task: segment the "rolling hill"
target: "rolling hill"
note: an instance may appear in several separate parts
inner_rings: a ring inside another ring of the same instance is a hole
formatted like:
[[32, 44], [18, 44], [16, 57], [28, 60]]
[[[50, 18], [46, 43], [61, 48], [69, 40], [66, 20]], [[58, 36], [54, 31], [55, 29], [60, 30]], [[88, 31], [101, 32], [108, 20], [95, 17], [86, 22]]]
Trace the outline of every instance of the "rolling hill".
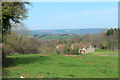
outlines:
[[45, 35], [43, 34], [51, 35], [64, 34], [72, 34], [70, 33], [75, 34], [82, 35], [90, 33], [91, 34], [96, 34], [100, 32], [101, 31], [106, 31], [106, 29], [104, 28], [89, 28], [87, 29], [64, 29], [50, 30], [33, 30], [29, 31], [31, 32], [31, 35]]

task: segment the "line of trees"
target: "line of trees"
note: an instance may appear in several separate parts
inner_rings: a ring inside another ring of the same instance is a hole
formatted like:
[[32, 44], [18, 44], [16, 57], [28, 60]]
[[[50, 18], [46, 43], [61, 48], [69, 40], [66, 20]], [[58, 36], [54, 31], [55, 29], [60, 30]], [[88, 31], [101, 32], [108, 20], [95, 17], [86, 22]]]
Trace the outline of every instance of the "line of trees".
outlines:
[[12, 53], [27, 54], [35, 54], [39, 53], [39, 52], [38, 48], [40, 44], [38, 40], [35, 38], [29, 37], [29, 31], [27, 31], [27, 29], [23, 26], [25, 25], [18, 25], [20, 26], [16, 25], [15, 24], [15, 28], [11, 30], [11, 34], [8, 34], [4, 37], [6, 38], [6, 42], [4, 43], [3, 44], [3, 48], [6, 48], [4, 49], [6, 54]]
[[23, 26], [25, 25], [21, 25], [16, 29], [17, 28], [12, 29], [11, 34], [6, 35], [7, 39], [6, 37], [6, 44], [3, 45], [3, 48], [5, 45], [6, 50], [5, 48], [6, 53], [14, 52], [12, 53], [16, 52], [20, 54], [31, 54], [44, 53], [58, 53], [61, 51], [57, 50], [57, 52], [56, 51], [56, 46], [59, 44], [66, 44], [64, 48], [64, 49], [63, 53], [66, 54], [78, 54], [78, 48], [77, 48], [73, 50], [71, 50], [71, 44], [75, 43], [79, 43], [81, 42], [86, 43], [90, 43], [96, 48], [105, 49], [114, 50], [118, 49], [118, 33], [119, 29], [112, 29], [112, 28], [107, 30], [106, 32], [101, 31], [99, 34], [88, 34], [81, 36], [77, 35], [73, 36], [70, 36], [66, 39], [62, 38], [58, 40], [40, 40], [39, 38], [35, 37], [29, 37], [27, 29], [26, 30]]
[[118, 29], [116, 28], [113, 29], [112, 27], [111, 29], [109, 29], [105, 32], [106, 31], [102, 31], [97, 34], [87, 34], [82, 36], [78, 35], [73, 36], [75, 37], [72, 36], [71, 38], [71, 36], [66, 39], [60, 39], [58, 42], [58, 44], [65, 44], [80, 43], [80, 42], [87, 43], [92, 43], [92, 45], [96, 48], [105, 49], [114, 50], [118, 49], [118, 32], [120, 31], [118, 27]]

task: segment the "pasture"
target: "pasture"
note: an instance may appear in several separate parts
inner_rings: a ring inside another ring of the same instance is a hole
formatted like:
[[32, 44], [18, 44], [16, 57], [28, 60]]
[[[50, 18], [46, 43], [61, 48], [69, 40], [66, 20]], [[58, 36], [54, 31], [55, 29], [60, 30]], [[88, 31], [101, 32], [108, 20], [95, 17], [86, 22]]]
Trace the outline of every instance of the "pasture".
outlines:
[[[20, 78], [20, 76], [24, 76], [26, 78], [117, 78], [118, 76], [118, 53], [117, 51], [113, 51], [103, 50], [97, 49], [95, 53], [90, 53], [82, 55], [71, 55], [53, 54], [48, 53], [40, 54], [28, 54], [30, 55], [23, 54], [25, 55], [16, 54], [7, 56], [7, 58], [12, 58], [13, 60], [12, 64], [9, 65], [9, 67], [4, 67], [3, 70], [3, 78]], [[107, 56], [100, 56], [102, 55], [109, 55]]]
[[52, 40], [50, 39], [55, 40], [62, 38], [67, 38], [69, 36], [45, 36], [38, 39], [47, 40]]

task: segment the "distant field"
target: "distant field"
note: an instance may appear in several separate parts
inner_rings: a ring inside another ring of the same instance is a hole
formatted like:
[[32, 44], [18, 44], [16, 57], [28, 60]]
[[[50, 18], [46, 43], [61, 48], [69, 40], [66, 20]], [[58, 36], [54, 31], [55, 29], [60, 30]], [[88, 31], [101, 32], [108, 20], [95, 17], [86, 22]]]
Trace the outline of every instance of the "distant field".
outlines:
[[[97, 49], [95, 53], [90, 53], [82, 55], [65, 55], [51, 54], [45, 53], [47, 54], [38, 54], [20, 55], [11, 55], [6, 57], [11, 58], [14, 60], [14, 64], [11, 64], [10, 66], [3, 69], [3, 77], [8, 78], [20, 78], [18, 77], [23, 76], [26, 78], [117, 78], [118, 76], [118, 52], [116, 51], [112, 51], [104, 50]], [[100, 56], [102, 55], [109, 55], [107, 56]], [[112, 56], [115, 55], [117, 56]]]
[[67, 36], [47, 36], [39, 38], [43, 40], [44, 40], [57, 39], [63, 38], [67, 38]]

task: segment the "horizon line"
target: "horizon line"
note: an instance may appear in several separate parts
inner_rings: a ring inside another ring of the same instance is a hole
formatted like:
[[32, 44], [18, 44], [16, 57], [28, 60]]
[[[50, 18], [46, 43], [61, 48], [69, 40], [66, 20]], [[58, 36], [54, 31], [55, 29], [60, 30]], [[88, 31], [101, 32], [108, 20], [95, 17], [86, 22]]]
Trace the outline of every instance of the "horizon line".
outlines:
[[[112, 29], [110, 28], [77, 28], [75, 29], [28, 29], [31, 30], [70, 30], [83, 29]], [[115, 26], [114, 28], [116, 28]], [[117, 26], [117, 28], [118, 28], [118, 27]]]

